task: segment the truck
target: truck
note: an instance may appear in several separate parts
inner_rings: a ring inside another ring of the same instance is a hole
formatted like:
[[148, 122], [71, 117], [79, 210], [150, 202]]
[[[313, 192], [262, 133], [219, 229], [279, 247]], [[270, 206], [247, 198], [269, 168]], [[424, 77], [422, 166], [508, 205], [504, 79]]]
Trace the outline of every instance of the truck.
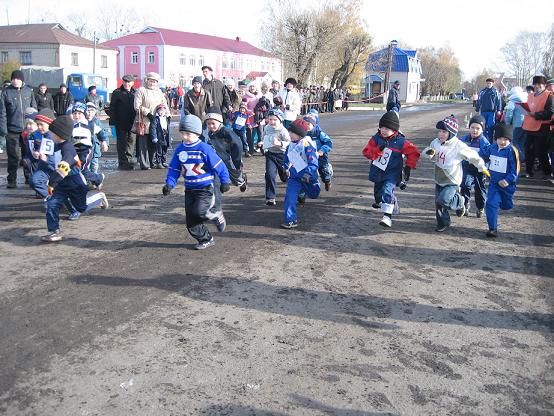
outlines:
[[58, 92], [61, 84], [65, 83], [73, 96], [75, 101], [83, 101], [88, 92], [88, 88], [92, 85], [96, 86], [97, 91], [97, 95], [101, 96], [106, 104], [109, 102], [107, 86], [107, 80], [99, 75], [90, 73], [72, 72], [64, 68], [40, 66], [22, 66], [21, 69], [24, 75], [26, 84], [36, 90], [41, 83], [45, 83], [51, 94]]

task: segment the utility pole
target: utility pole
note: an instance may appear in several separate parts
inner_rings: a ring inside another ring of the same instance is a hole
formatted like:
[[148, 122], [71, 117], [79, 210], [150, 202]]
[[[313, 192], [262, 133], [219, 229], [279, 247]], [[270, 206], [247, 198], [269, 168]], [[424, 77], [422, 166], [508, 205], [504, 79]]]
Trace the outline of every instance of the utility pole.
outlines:
[[96, 72], [95, 68], [96, 66], [96, 45], [97, 41], [96, 32], [95, 30], [93, 33], [93, 74], [97, 73]]
[[385, 80], [384, 93], [385, 93], [383, 102], [385, 103], [388, 98], [388, 94], [390, 89], [390, 80], [392, 69], [394, 50], [398, 44], [397, 40], [392, 40], [389, 45], [388, 49], [387, 60], [387, 67], [385, 75]]

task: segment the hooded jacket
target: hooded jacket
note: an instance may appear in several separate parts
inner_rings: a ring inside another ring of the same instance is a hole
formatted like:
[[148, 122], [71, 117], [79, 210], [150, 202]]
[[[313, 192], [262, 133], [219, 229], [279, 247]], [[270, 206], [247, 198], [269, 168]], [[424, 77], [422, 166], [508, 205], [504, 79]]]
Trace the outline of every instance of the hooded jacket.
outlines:
[[523, 123], [524, 117], [525, 115], [523, 109], [515, 103], [523, 103], [527, 102], [527, 94], [522, 90], [513, 93], [509, 96], [504, 119], [506, 123], [511, 125], [515, 128], [521, 128]]
[[213, 78], [211, 80], [205, 79], [203, 81], [203, 89], [208, 92], [212, 99], [212, 104], [220, 109], [222, 113], [226, 112], [231, 102], [229, 96], [228, 90], [227, 89], [220, 80]]
[[194, 89], [190, 89], [184, 96], [181, 117], [183, 117], [183, 113], [187, 112], [200, 118], [203, 123], [206, 115], [207, 108], [213, 106], [214, 104], [211, 94], [207, 91], [203, 89], [201, 89], [199, 97], [195, 95]]
[[[287, 129], [281, 124], [278, 128], [274, 128], [269, 124], [265, 126], [263, 133], [263, 145], [264, 151], [272, 153], [284, 154], [288, 146], [291, 142], [289, 133]], [[277, 140], [280, 144], [274, 144]]]

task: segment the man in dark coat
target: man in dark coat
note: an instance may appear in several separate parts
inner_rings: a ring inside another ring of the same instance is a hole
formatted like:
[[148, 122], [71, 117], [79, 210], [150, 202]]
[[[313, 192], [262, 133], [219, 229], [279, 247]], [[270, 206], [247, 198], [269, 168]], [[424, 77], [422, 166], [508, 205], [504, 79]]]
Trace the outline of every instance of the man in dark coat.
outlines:
[[214, 77], [212, 68], [209, 66], [203, 66], [202, 71], [204, 78], [202, 85], [204, 90], [208, 92], [212, 100], [214, 106], [220, 109], [221, 112], [224, 116], [228, 112], [231, 105], [232, 105], [229, 96], [228, 91], [222, 82]]
[[397, 112], [397, 114], [400, 110], [401, 105], [400, 102], [398, 94], [399, 94], [400, 83], [397, 79], [393, 84], [391, 89], [390, 89], [387, 101], [386, 108], [387, 112], [393, 110]]
[[54, 103], [52, 95], [48, 92], [46, 84], [42, 83], [38, 87], [38, 91], [35, 95], [35, 99], [37, 104], [37, 110], [40, 111], [46, 108], [54, 110]]
[[20, 147], [22, 140], [21, 135], [25, 127], [25, 110], [29, 107], [36, 108], [36, 102], [32, 89], [24, 84], [24, 76], [21, 70], [14, 70], [11, 75], [11, 84], [0, 94], [0, 136], [6, 136], [6, 145], [8, 160], [7, 188], [17, 188], [17, 172], [22, 156], [22, 151], [23, 147]]
[[122, 86], [113, 91], [110, 104], [108, 111], [109, 117], [109, 124], [116, 127], [116, 140], [118, 156], [118, 168], [121, 170], [133, 170], [134, 166], [133, 155], [135, 151], [136, 134], [131, 131], [136, 114], [134, 107], [135, 90], [133, 87], [135, 78], [131, 75], [124, 75], [122, 79]]
[[72, 94], [68, 91], [67, 86], [64, 82], [60, 86], [60, 91], [54, 95], [53, 99], [54, 103], [54, 110], [57, 116], [65, 115], [68, 108], [73, 105], [74, 101]]

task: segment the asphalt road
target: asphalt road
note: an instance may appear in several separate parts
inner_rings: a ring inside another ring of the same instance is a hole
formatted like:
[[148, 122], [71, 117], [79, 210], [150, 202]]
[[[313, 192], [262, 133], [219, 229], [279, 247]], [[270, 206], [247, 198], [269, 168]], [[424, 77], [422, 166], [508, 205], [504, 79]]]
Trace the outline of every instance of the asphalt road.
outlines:
[[[299, 210], [300, 228], [290, 231], [280, 229], [284, 188], [280, 186], [277, 207], [264, 206], [263, 157], [245, 160], [251, 186], [244, 195], [235, 188], [223, 198], [228, 227], [225, 233], [214, 233], [217, 246], [201, 252], [192, 250], [194, 242], [185, 230], [184, 198], [180, 190], [162, 198], [163, 171], [117, 172], [111, 152], [103, 163], [111, 209], [94, 211], [75, 222], [62, 221], [63, 242], [53, 245], [38, 243], [45, 230], [45, 219], [38, 200], [23, 186], [15, 190], [0, 189], [0, 415], [354, 415], [554, 415], [553, 365], [554, 187], [546, 181], [520, 181], [513, 211], [500, 214], [499, 240], [487, 241], [485, 218], [454, 218], [452, 228], [443, 234], [435, 234], [433, 167], [424, 161], [413, 174], [407, 191], [399, 192], [401, 211], [388, 231], [377, 225], [381, 215], [371, 208], [372, 186], [367, 179], [368, 165], [360, 151], [376, 128], [380, 112], [354, 111], [321, 117], [321, 122], [336, 143], [331, 157], [336, 175], [333, 188]], [[434, 138], [434, 123], [452, 112], [463, 121], [471, 107], [434, 105], [401, 112], [401, 128], [421, 149]], [[5, 183], [5, 154], [0, 156], [1, 184]]]

